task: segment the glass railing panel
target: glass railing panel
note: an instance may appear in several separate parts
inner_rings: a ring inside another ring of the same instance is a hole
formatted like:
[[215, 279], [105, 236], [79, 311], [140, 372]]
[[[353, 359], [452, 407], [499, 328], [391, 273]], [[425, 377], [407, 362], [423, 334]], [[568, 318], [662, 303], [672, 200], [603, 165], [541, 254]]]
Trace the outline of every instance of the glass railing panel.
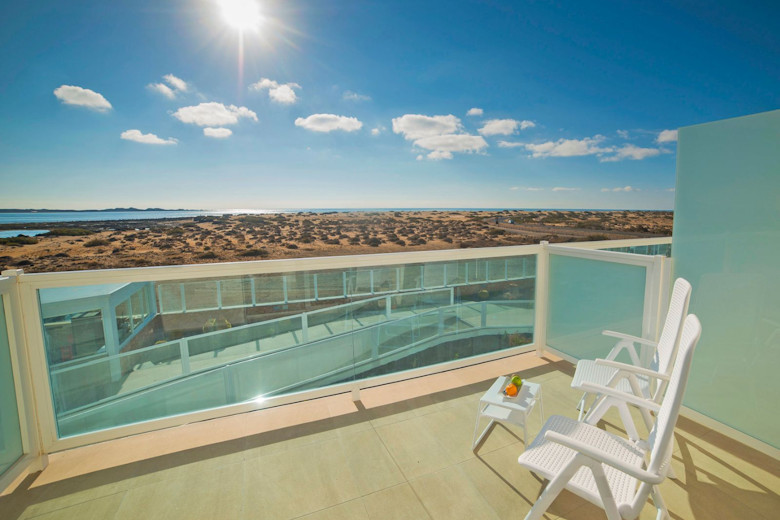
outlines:
[[423, 276], [423, 265], [406, 265], [401, 269], [400, 278], [400, 288], [403, 290], [417, 290], [422, 288]]
[[345, 298], [346, 281], [345, 272], [341, 271], [335, 271], [333, 272], [322, 272], [317, 274], [316, 286], [317, 288], [317, 299], [328, 299]]
[[0, 476], [23, 455], [23, 449], [20, 424], [11, 358], [10, 348], [3, 299], [0, 294]]
[[219, 280], [219, 294], [221, 301], [221, 307], [240, 307], [252, 305], [252, 281], [247, 277]]
[[500, 258], [502, 259], [492, 259], [486, 261], [487, 276], [490, 281], [497, 281], [506, 280], [508, 277], [508, 267], [506, 259]]
[[181, 361], [181, 350], [179, 342], [173, 342], [150, 348], [127, 352], [115, 357], [97, 359], [78, 364], [72, 364], [52, 370], [50, 376], [56, 415], [61, 416], [89, 405], [125, 394], [185, 375]]
[[[53, 400], [60, 437], [85, 433], [91, 428], [115, 426], [167, 416], [169, 409], [181, 413], [311, 389], [463, 358], [532, 342], [533, 305], [535, 274], [523, 257], [513, 257], [508, 260], [479, 260], [421, 263], [369, 268], [320, 270], [279, 274], [121, 284], [121, 291], [139, 293], [126, 310], [108, 306], [114, 286], [84, 286], [99, 299], [89, 307], [98, 324], [89, 323], [90, 328], [107, 330], [104, 347], [87, 357], [53, 363], [49, 350], [60, 350], [63, 346], [46, 337]], [[490, 281], [469, 279], [469, 272], [489, 274], [489, 264], [503, 268], [502, 279]], [[73, 315], [86, 311], [84, 301], [64, 299], [56, 307]], [[42, 315], [47, 316], [48, 289], [40, 289]], [[524, 276], [508, 277], [509, 265], [522, 265]], [[200, 379], [213, 394], [201, 400]], [[120, 335], [123, 322], [130, 321], [131, 335]], [[151, 395], [168, 405], [150, 404]], [[459, 358], [451, 357], [447, 345], [453, 346]], [[86, 327], [88, 322], [75, 320], [72, 326]], [[441, 287], [452, 279], [459, 283]], [[423, 287], [428, 281], [439, 287]], [[510, 340], [511, 335], [526, 341]]]
[[314, 275], [311, 273], [296, 272], [285, 275], [287, 295], [288, 302], [311, 301], [315, 300], [315, 292]]
[[423, 272], [423, 284], [426, 289], [444, 287], [446, 284], [446, 280], [445, 276], [446, 272], [446, 264], [442, 263], [430, 263], [424, 265]]
[[187, 311], [194, 311], [208, 309], [214, 309], [218, 308], [218, 301], [217, 280], [210, 280], [208, 281], [192, 281], [183, 283], [184, 291], [184, 299]]
[[395, 267], [377, 268], [370, 270], [373, 274], [373, 290], [374, 294], [382, 294], [397, 291], [399, 286], [398, 279], [398, 273], [399, 269]]
[[157, 287], [158, 304], [161, 312], [163, 313], [176, 312], [174, 313], [182, 312], [183, 292], [181, 284], [177, 283], [160, 283]]
[[600, 249], [606, 251], [620, 252], [645, 255], [658, 255], [667, 257], [671, 257], [672, 249], [672, 244], [671, 242], [667, 244], [656, 244], [606, 248]]
[[642, 331], [646, 273], [646, 267], [551, 254], [550, 259], [547, 336], [547, 343], [552, 347], [577, 359], [593, 359], [606, 356], [614, 345], [614, 340], [601, 334], [602, 330], [609, 329], [638, 336], [642, 336]]
[[351, 296], [368, 295], [372, 294], [373, 284], [373, 277], [374, 275], [370, 269], [358, 269], [349, 271], [347, 275], [348, 281], [348, 295]]
[[255, 295], [255, 301], [259, 304], [266, 304], [286, 302], [285, 291], [285, 283], [283, 275], [260, 275], [253, 276]]

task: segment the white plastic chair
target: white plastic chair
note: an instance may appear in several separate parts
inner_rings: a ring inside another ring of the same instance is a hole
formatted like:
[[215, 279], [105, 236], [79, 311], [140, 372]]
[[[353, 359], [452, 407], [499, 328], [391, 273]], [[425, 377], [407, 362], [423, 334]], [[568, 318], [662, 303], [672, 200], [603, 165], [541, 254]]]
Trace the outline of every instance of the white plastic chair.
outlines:
[[560, 492], [565, 488], [605, 510], [608, 520], [633, 520], [638, 516], [650, 495], [657, 510], [657, 519], [670, 518], [657, 486], [667, 477], [671, 461], [674, 428], [678, 417], [691, 365], [694, 350], [701, 333], [701, 326], [695, 315], [689, 315], [685, 321], [679, 351], [662, 404], [613, 389], [603, 388], [604, 394], [619, 396], [634, 405], [657, 412], [657, 419], [646, 443], [636, 443], [582, 422], [560, 416], [553, 416], [545, 424], [539, 434], [518, 460], [521, 465], [550, 481], [525, 519], [534, 520], [541, 518]]
[[[591, 424], [596, 424], [612, 406], [617, 406], [628, 435], [632, 440], [638, 440], [639, 436], [627, 407], [620, 400], [606, 399], [594, 390], [594, 385], [616, 388], [625, 393], [632, 393], [639, 397], [651, 398], [659, 404], [663, 396], [679, 343], [683, 320], [687, 313], [692, 286], [684, 279], [678, 278], [675, 282], [667, 314], [659, 341], [655, 342], [645, 339], [612, 331], [603, 331], [604, 335], [620, 339], [605, 359], [589, 360], [580, 360], [577, 364], [571, 386], [584, 392], [579, 404], [579, 419]], [[654, 349], [654, 354], [649, 367], [642, 367], [634, 344], [642, 345]], [[615, 358], [623, 349], [627, 350], [634, 365], [617, 362]], [[647, 409], [641, 409], [642, 416], [648, 430], [652, 428], [653, 419]], [[587, 414], [585, 404], [589, 393], [595, 396]]]

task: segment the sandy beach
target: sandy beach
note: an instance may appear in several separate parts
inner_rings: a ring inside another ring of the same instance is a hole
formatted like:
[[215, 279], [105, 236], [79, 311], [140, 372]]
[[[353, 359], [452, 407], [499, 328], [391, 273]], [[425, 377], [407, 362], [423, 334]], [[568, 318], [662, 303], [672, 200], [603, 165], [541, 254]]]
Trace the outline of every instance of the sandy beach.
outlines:
[[[42, 272], [242, 261], [324, 256], [532, 244], [544, 240], [562, 242], [671, 236], [673, 212], [641, 211], [506, 211], [431, 211], [312, 213], [284, 213], [258, 216], [254, 215], [211, 216], [176, 219], [58, 223], [50, 225], [53, 233], [19, 241], [0, 239], [0, 269], [22, 268], [27, 272]], [[15, 228], [40, 229], [40, 223]]]

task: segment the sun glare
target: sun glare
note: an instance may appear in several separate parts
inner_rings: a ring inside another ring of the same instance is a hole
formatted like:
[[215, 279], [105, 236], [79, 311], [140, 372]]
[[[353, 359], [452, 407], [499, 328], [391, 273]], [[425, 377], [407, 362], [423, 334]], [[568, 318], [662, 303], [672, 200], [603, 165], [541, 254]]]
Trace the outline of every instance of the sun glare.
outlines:
[[258, 4], [255, 0], [218, 0], [224, 21], [232, 27], [240, 31], [253, 30], [257, 30], [262, 20]]

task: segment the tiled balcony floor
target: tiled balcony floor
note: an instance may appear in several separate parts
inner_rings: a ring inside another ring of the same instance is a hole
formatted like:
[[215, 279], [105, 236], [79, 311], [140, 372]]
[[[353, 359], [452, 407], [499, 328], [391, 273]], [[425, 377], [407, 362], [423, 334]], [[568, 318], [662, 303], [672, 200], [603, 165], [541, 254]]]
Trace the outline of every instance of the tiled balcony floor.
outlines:
[[[345, 394], [140, 435], [53, 455], [45, 472], [27, 478], [14, 492], [0, 499], [0, 519], [165, 519], [442, 519], [523, 518], [544, 484], [515, 461], [523, 449], [522, 430], [497, 426], [475, 454], [470, 448], [478, 400], [496, 376], [522, 370], [525, 377], [542, 383], [545, 414], [574, 415], [579, 394], [569, 387], [573, 367], [562, 360], [525, 355], [363, 391], [357, 405]], [[674, 519], [773, 519], [780, 508], [780, 463], [684, 418], [678, 424], [673, 464], [679, 480], [668, 480], [660, 487]], [[605, 517], [601, 511], [566, 491], [555, 502], [546, 517], [573, 520]], [[529, 424], [529, 438], [541, 427], [535, 409]], [[615, 414], [607, 417], [605, 427], [614, 431], [620, 423]], [[640, 518], [655, 518], [655, 510], [649, 502]]]

